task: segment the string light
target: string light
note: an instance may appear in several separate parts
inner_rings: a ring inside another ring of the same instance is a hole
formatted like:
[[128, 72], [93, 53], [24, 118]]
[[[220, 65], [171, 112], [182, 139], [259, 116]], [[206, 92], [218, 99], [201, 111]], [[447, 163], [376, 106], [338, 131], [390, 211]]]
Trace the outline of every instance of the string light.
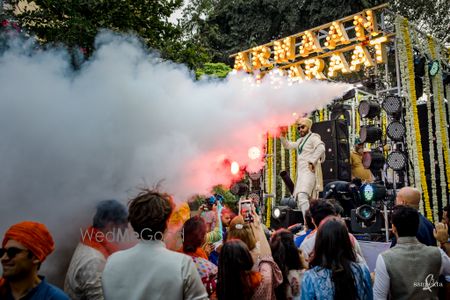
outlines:
[[356, 36], [358, 40], [362, 41], [367, 39], [365, 32], [367, 31], [369, 33], [373, 36], [375, 36], [379, 34], [378, 30], [377, 32], [377, 27], [376, 18], [374, 18], [372, 10], [369, 10], [365, 11], [366, 16], [362, 15], [360, 15], [354, 16], [354, 20], [353, 23], [355, 27]]
[[305, 57], [309, 56], [311, 52], [321, 52], [323, 51], [318, 40], [316, 36], [313, 32], [309, 31], [305, 31], [304, 35], [302, 37], [302, 41], [300, 47], [299, 45], [300, 55], [304, 57]]
[[333, 77], [337, 76], [338, 71], [340, 71], [344, 74], [350, 73], [352, 71], [351, 70], [342, 52], [337, 54], [333, 54], [330, 59], [330, 62], [328, 70], [328, 75], [329, 77]]
[[329, 29], [329, 31], [324, 44], [326, 48], [332, 49], [336, 48], [337, 45], [350, 43], [350, 41], [346, 32], [345, 29], [341, 23], [336, 21], [337, 22], [333, 22]]
[[321, 72], [324, 70], [325, 64], [323, 59], [318, 58], [315, 58], [311, 59], [305, 60], [305, 70], [304, 72], [307, 78], [312, 79], [314, 78], [319, 79], [324, 79], [326, 78], [324, 74]]
[[293, 81], [293, 82], [297, 81], [298, 82], [303, 82], [306, 78], [306, 77], [302, 68], [298, 63], [297, 65], [289, 67], [288, 73], [289, 79]]
[[360, 66], [364, 64], [367, 67], [372, 67], [375, 65], [366, 47], [359, 45], [357, 45], [354, 50], [352, 55], [352, 59], [350, 69], [352, 71], [358, 71], [360, 70]]
[[377, 38], [370, 41], [369, 44], [375, 48], [375, 58], [377, 63], [383, 63], [387, 60], [387, 56], [385, 46], [384, 48], [383, 43], [387, 42], [387, 37], [383, 36], [384, 37]]
[[269, 48], [265, 46], [259, 46], [252, 49], [252, 63], [253, 69], [259, 69], [262, 67], [268, 67], [272, 65], [272, 64], [269, 60], [271, 53], [270, 48]]
[[250, 72], [252, 68], [251, 68], [248, 56], [246, 53], [242, 52], [241, 52], [236, 55], [236, 56], [234, 68], [236, 70], [243, 70], [247, 72]]
[[290, 60], [295, 59], [295, 39], [292, 37], [287, 37], [286, 39], [280, 40], [274, 42], [274, 60], [279, 63], [286, 62]]

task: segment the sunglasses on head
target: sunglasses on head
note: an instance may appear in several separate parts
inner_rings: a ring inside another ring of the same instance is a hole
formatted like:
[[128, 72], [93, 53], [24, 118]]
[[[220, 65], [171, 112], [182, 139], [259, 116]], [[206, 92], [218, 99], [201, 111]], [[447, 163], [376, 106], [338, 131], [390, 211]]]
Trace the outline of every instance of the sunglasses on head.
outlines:
[[9, 247], [11, 248], [0, 248], [0, 258], [4, 256], [4, 254], [7, 254], [8, 258], [12, 259], [13, 258], [18, 254], [24, 251], [29, 251], [26, 249], [22, 249], [14, 247]]

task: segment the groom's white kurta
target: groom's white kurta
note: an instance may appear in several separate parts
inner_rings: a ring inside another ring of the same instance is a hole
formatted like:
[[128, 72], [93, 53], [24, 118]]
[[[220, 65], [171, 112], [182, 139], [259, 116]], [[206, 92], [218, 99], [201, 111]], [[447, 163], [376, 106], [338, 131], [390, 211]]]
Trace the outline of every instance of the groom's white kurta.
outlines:
[[[315, 198], [318, 197], [318, 192], [323, 190], [323, 182], [321, 164], [325, 159], [325, 148], [324, 144], [321, 140], [321, 138], [318, 134], [310, 132], [306, 136], [299, 139], [295, 142], [291, 142], [282, 137], [281, 136], [281, 141], [285, 149], [296, 149], [297, 153], [297, 177], [293, 195], [297, 198], [300, 193], [304, 193], [311, 197]], [[309, 168], [309, 163], [312, 163], [315, 167], [315, 172], [312, 172]]]

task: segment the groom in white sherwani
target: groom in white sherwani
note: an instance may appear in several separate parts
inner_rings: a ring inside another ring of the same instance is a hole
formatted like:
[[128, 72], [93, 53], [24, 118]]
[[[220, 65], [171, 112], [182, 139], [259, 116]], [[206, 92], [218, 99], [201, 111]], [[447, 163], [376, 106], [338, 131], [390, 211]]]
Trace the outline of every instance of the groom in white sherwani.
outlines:
[[323, 183], [321, 163], [325, 160], [325, 146], [318, 134], [311, 132], [312, 121], [307, 118], [299, 118], [296, 122], [300, 134], [300, 138], [294, 142], [288, 141], [285, 137], [281, 136], [281, 141], [285, 149], [296, 149], [297, 153], [297, 177], [293, 195], [297, 200], [298, 208], [302, 211], [304, 216], [306, 210], [309, 209], [309, 203], [310, 199], [317, 198], [319, 192], [323, 190]]

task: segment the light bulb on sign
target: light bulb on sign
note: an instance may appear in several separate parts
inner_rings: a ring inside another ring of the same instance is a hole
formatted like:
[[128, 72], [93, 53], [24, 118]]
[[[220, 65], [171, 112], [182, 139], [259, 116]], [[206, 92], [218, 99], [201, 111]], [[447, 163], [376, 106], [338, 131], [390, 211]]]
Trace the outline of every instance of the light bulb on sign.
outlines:
[[239, 164], [235, 161], [234, 160], [231, 164], [231, 169], [230, 167], [231, 172], [233, 175], [237, 175], [239, 172], [240, 168]]
[[260, 158], [261, 154], [261, 152], [259, 148], [255, 146], [250, 148], [249, 148], [248, 152], [248, 156], [251, 160], [255, 160], [259, 158]]

